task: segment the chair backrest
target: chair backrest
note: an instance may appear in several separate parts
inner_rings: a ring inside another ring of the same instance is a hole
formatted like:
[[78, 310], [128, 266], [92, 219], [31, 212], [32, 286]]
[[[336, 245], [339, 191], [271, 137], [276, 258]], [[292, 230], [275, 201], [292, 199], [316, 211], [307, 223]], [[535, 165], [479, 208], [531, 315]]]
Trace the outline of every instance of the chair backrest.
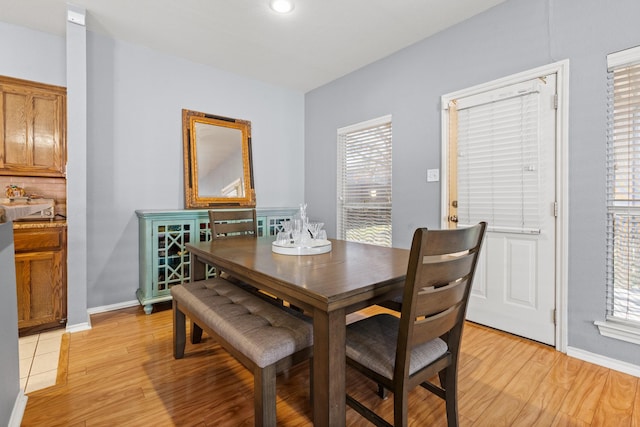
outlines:
[[467, 228], [444, 230], [428, 230], [422, 227], [416, 230], [413, 238], [404, 291], [394, 377], [398, 378], [408, 378], [411, 349], [430, 340], [440, 337], [446, 342], [453, 361], [457, 359], [468, 299], [487, 223], [482, 222], [474, 226]]
[[212, 238], [212, 240], [239, 237], [257, 237], [257, 226], [256, 213], [255, 209], [225, 210], [215, 210], [209, 210], [209, 215]]

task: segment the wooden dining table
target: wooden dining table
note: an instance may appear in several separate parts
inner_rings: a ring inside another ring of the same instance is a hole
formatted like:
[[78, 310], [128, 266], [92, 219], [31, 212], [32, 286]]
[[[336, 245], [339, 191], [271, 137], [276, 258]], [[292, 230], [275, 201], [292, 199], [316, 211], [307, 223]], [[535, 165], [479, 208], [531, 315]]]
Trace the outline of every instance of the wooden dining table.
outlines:
[[344, 426], [346, 413], [345, 383], [346, 369], [345, 348], [346, 318], [347, 314], [401, 294], [408, 264], [409, 250], [372, 245], [331, 239], [331, 251], [323, 254], [313, 255], [286, 255], [274, 253], [272, 249], [273, 238], [236, 238], [186, 244], [186, 248], [191, 254], [191, 281], [205, 279], [206, 264], [211, 265], [253, 286], [276, 296], [302, 309], [313, 317], [314, 348], [313, 367], [313, 421], [316, 426]]

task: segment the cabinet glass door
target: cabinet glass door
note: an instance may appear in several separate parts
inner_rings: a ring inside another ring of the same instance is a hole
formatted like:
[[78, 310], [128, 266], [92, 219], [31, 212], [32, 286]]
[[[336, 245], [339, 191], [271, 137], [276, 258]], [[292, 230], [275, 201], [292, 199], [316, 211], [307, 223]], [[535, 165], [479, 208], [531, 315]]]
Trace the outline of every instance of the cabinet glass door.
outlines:
[[[202, 242], [206, 242], [211, 240], [211, 232], [210, 223], [207, 214], [207, 218], [199, 218], [197, 221], [198, 232], [197, 241]], [[209, 265], [205, 265], [206, 270], [205, 272], [205, 276], [208, 280], [208, 278], [216, 277], [216, 272], [215, 267]]]
[[190, 280], [190, 257], [188, 251], [184, 249], [185, 244], [190, 242], [194, 227], [194, 221], [185, 221], [183, 222], [164, 222], [154, 227], [155, 234], [153, 243], [155, 253], [153, 269], [156, 273], [157, 286], [154, 287], [154, 296], [168, 294], [170, 287]]
[[280, 216], [272, 216], [266, 217], [266, 226], [267, 236], [276, 236], [279, 231], [284, 231], [281, 222], [285, 220], [291, 220], [292, 217], [289, 215], [282, 215]]

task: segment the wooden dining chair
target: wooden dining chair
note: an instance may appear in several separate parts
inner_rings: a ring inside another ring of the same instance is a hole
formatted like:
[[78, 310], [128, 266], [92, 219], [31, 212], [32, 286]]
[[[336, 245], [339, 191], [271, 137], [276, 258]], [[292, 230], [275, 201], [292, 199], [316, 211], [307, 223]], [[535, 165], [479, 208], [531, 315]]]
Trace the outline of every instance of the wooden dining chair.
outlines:
[[[258, 234], [257, 229], [256, 209], [250, 209], [228, 210], [222, 209], [212, 209], [208, 211], [210, 223], [211, 239], [213, 240], [248, 237], [257, 238]], [[217, 271], [217, 275], [244, 287], [248, 290], [254, 290], [256, 289], [240, 282], [221, 271]]]
[[208, 211], [210, 222], [212, 240], [227, 238], [242, 237], [257, 237], [257, 228], [256, 209], [251, 209], [229, 210], [217, 209], [213, 209]]
[[[347, 326], [346, 337], [347, 364], [392, 392], [394, 401], [394, 426], [406, 426], [408, 414], [407, 400], [409, 391], [419, 385], [445, 400], [448, 426], [458, 426], [457, 391], [457, 370], [460, 345], [468, 298], [487, 223], [482, 222], [469, 228], [446, 230], [429, 230], [420, 227], [414, 233], [408, 266], [400, 317], [385, 313], [360, 320]], [[377, 426], [391, 426], [388, 422], [347, 393], [347, 404]], [[439, 385], [430, 381], [438, 373]]]
[[[235, 238], [249, 237], [258, 238], [256, 211], [255, 209], [240, 209], [236, 210], [212, 209], [208, 211], [210, 222], [212, 240]], [[219, 271], [218, 274], [223, 278], [241, 287], [245, 290], [264, 298], [279, 305], [283, 304], [282, 299], [276, 297], [264, 291], [259, 290], [254, 287], [226, 274], [225, 272]]]

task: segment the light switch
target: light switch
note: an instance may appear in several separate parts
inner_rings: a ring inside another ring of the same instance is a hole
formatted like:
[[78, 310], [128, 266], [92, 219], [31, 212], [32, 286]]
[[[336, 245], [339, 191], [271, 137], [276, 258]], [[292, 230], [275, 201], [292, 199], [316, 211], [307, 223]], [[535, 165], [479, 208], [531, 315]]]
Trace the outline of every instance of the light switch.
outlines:
[[435, 182], [439, 181], [439, 169], [428, 169], [427, 172], [427, 182]]

